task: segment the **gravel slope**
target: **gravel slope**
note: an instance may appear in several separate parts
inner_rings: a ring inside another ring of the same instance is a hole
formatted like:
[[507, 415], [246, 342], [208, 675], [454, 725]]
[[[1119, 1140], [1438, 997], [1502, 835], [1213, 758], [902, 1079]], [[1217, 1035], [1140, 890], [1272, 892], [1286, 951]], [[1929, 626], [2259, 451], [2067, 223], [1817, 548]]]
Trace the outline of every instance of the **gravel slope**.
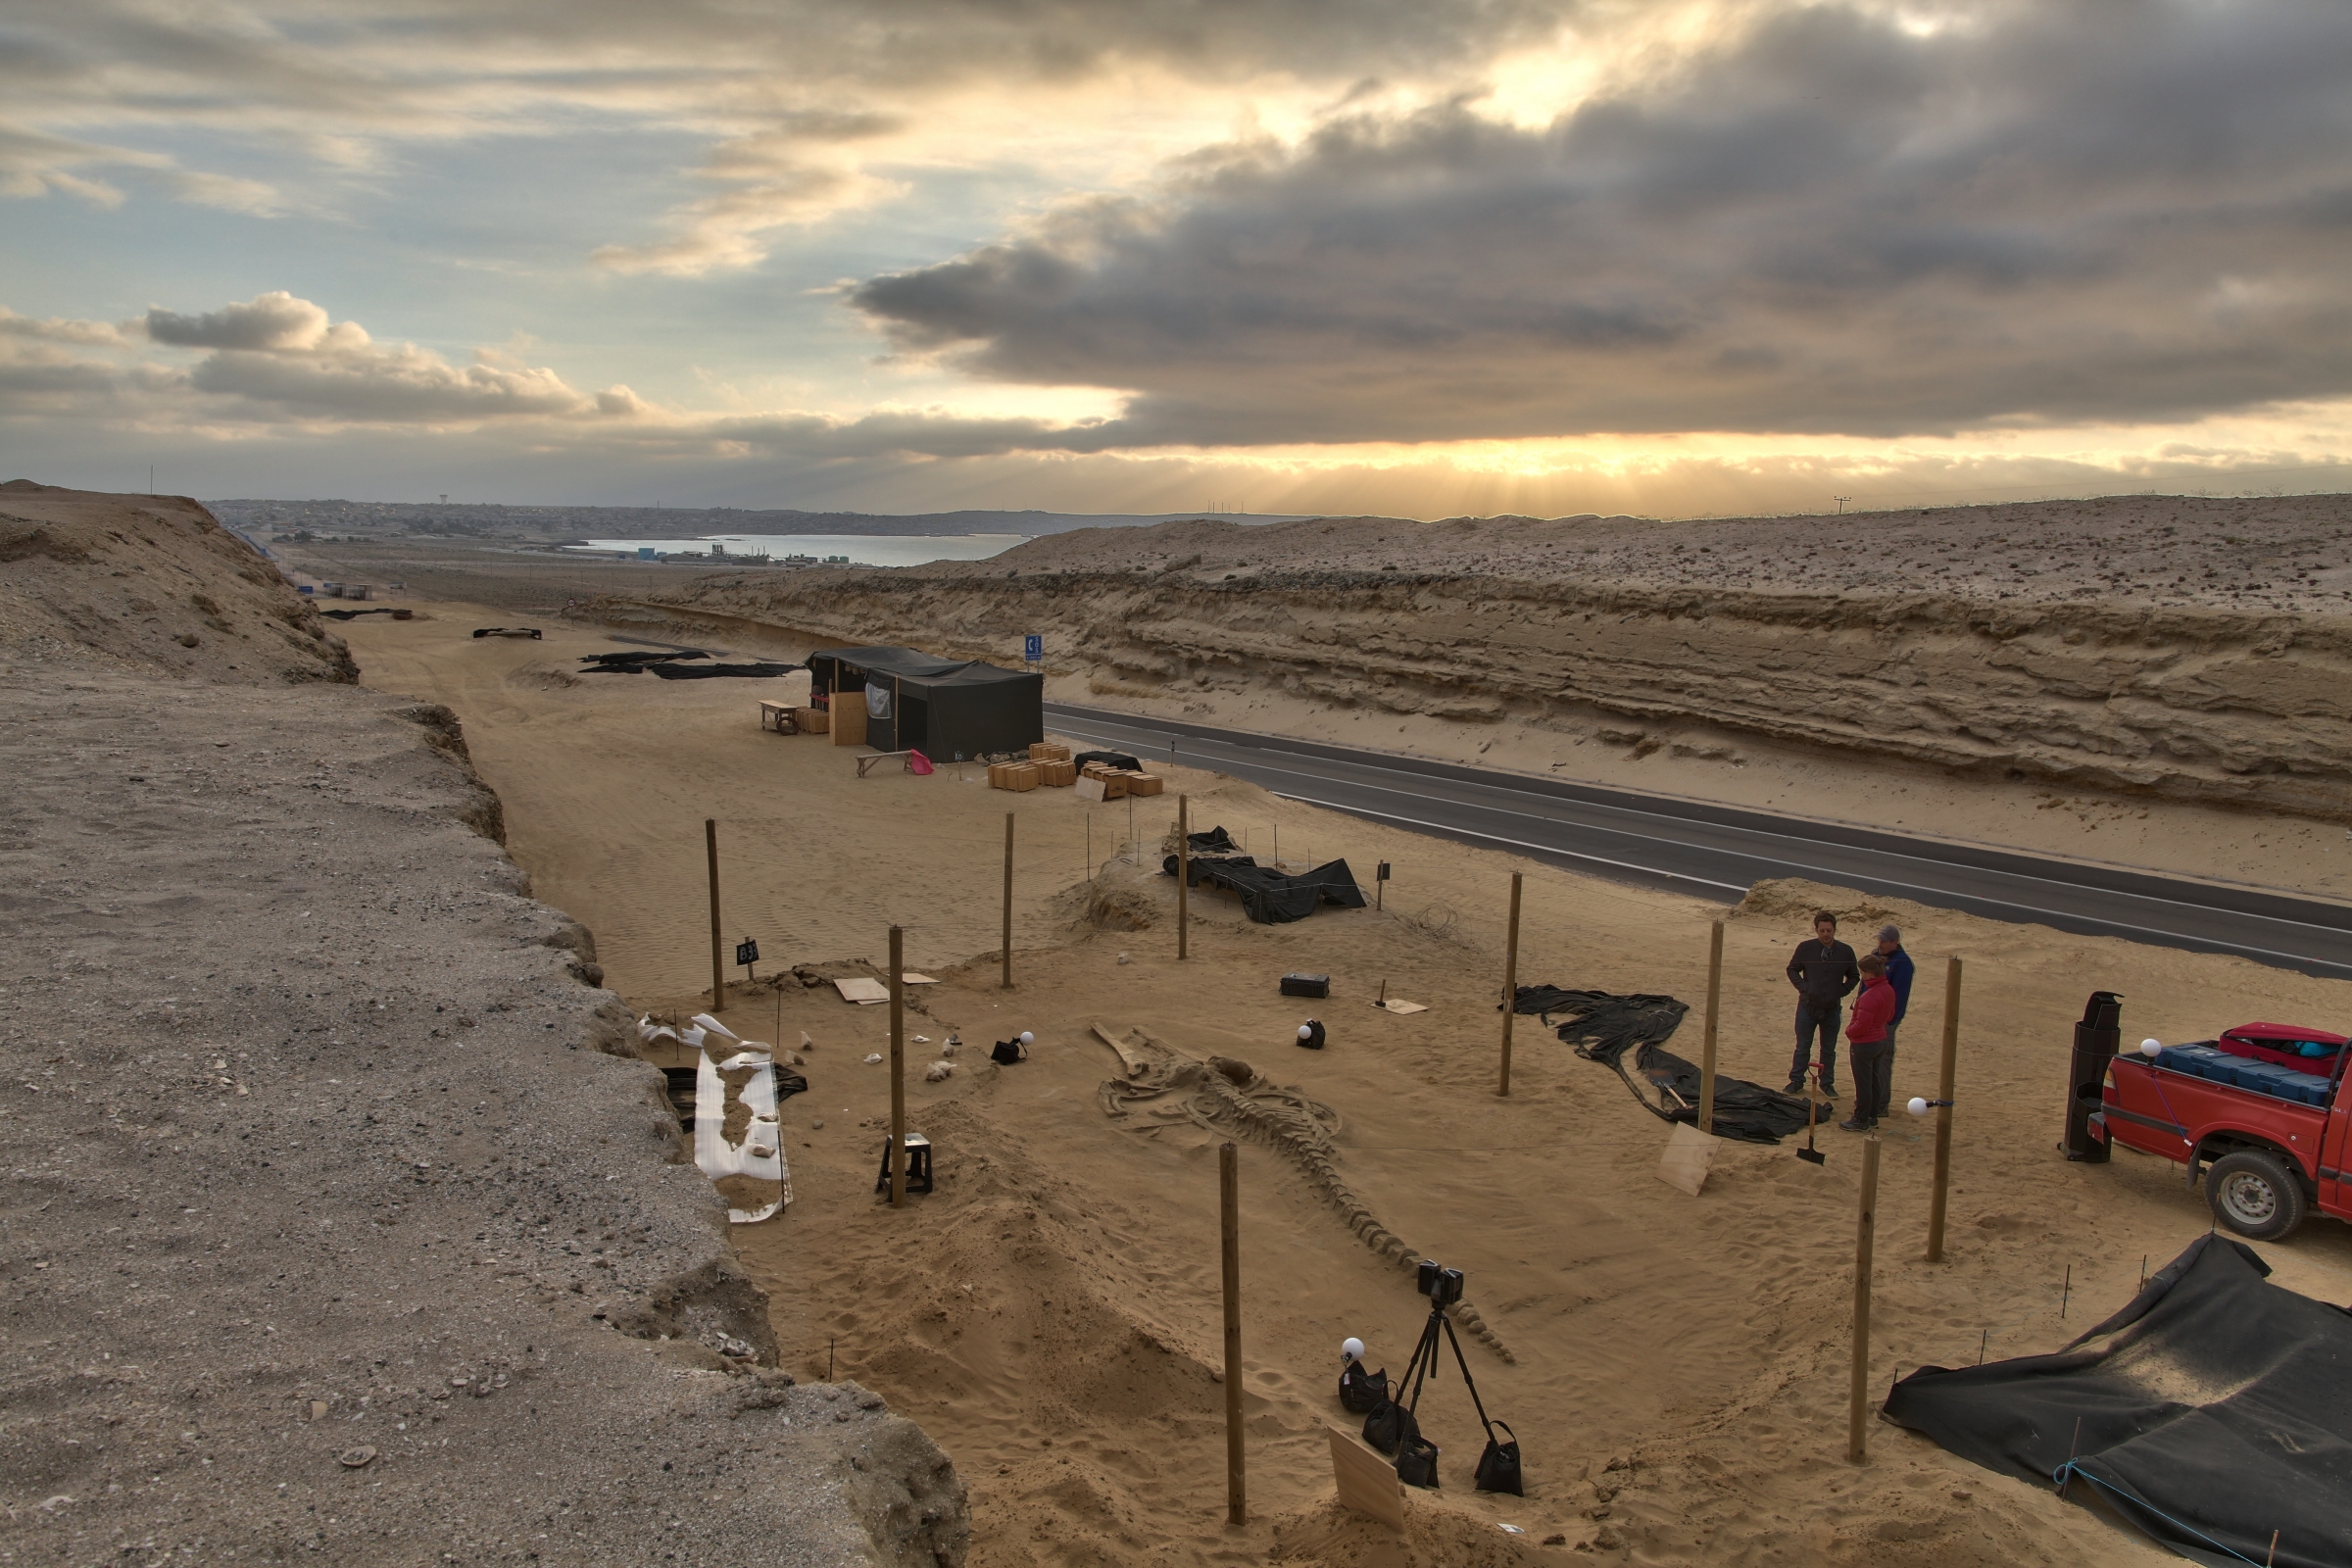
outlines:
[[529, 897], [448, 714], [334, 685], [221, 684], [35, 658], [0, 663], [0, 776], [11, 781], [0, 848], [0, 1561], [655, 1562], [957, 1564], [964, 1548], [962, 1484], [928, 1438], [855, 1386], [794, 1388], [776, 1361], [763, 1296], [737, 1267], [717, 1197], [688, 1162], [654, 1067], [611, 1054], [631, 1037], [584, 930]]

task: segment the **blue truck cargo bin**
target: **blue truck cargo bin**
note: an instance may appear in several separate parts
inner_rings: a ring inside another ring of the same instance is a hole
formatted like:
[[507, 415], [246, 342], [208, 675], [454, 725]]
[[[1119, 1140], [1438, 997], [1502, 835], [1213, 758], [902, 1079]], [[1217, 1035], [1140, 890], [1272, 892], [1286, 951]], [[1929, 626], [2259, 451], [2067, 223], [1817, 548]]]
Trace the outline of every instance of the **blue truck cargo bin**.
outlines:
[[2163, 1048], [2153, 1062], [2158, 1067], [2295, 1102], [2324, 1107], [2328, 1103], [2329, 1078], [2276, 1064], [2241, 1057], [2209, 1046], [2194, 1044]]

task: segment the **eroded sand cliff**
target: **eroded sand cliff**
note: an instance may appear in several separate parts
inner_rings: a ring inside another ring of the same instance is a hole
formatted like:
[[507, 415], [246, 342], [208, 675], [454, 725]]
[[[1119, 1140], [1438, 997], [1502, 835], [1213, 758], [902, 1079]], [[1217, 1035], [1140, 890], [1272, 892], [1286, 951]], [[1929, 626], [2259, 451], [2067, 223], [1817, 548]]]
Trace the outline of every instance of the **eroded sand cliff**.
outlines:
[[[907, 640], [943, 652], [1006, 659], [1026, 633], [1045, 633], [1053, 695], [1168, 713], [1244, 692], [1280, 693], [1328, 708], [1545, 730], [1567, 745], [1734, 753], [1744, 743], [1910, 761], [1963, 774], [2338, 818], [2352, 810], [2352, 621], [2338, 609], [2352, 511], [2341, 498], [2180, 503], [2193, 517], [2133, 524], [2147, 538], [2125, 542], [2115, 507], [2169, 516], [2150, 497], [1981, 512], [1983, 515], [1650, 524], [1509, 519], [1421, 525], [1333, 519], [1254, 528], [1186, 523], [1042, 538], [993, 561], [902, 570], [768, 572], [704, 577], [646, 603], [844, 643]], [[2005, 587], [2012, 552], [2041, 563], [2030, 592]], [[2259, 571], [2274, 580], [2261, 608], [2236, 585]]]

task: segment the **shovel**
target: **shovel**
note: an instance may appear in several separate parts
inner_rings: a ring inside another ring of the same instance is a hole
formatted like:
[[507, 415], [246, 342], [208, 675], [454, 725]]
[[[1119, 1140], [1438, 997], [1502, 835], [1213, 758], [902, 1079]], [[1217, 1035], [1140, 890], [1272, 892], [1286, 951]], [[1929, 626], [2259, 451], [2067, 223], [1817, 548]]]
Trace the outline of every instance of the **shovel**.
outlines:
[[1819, 1064], [1809, 1064], [1805, 1087], [1805, 1095], [1808, 1110], [1807, 1143], [1805, 1148], [1796, 1152], [1796, 1158], [1817, 1165], [1826, 1164], [1826, 1155], [1814, 1146], [1819, 1107], [1816, 1087]]

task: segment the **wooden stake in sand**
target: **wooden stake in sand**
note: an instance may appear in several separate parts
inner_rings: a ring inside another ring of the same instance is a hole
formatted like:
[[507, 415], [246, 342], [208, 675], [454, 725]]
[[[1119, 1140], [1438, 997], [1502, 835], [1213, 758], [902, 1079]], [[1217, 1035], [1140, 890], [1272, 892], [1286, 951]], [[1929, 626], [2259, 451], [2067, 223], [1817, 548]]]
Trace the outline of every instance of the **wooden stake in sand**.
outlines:
[[1717, 1070], [1718, 1026], [1725, 924], [1721, 919], [1712, 922], [1702, 1043], [1700, 1089], [1697, 1110], [1697, 1131], [1712, 1135]]
[[1189, 798], [1180, 792], [1178, 803], [1179, 810], [1178, 826], [1179, 858], [1177, 896], [1177, 957], [1182, 960], [1188, 957], [1189, 876]]
[[1962, 968], [1962, 959], [1956, 955], [1947, 959], [1946, 993], [1939, 1071], [1930, 1221], [1926, 1260], [1935, 1263], [1941, 1260], [1946, 1214], [1946, 1194], [1950, 1157], [1952, 1100], [1954, 1096]]
[[1238, 1148], [1230, 1141], [1221, 1144], [1219, 1152], [1223, 1296], [1224, 1385], [1227, 1437], [1228, 1522], [1238, 1527], [1247, 1523], [1245, 1456], [1242, 1417], [1242, 1382], [1238, 1182]]
[[889, 1194], [892, 1207], [904, 1207], [906, 1181], [906, 1158], [904, 978], [903, 928], [893, 925], [889, 931], [890, 996], [891, 1142]]
[[715, 1014], [724, 1010], [725, 1003], [721, 927], [718, 859], [714, 819], [706, 819], [711, 956], [713, 977], [711, 1010]]
[[1002, 965], [1001, 988], [1009, 989], [1012, 984], [1010, 959], [1012, 933], [1014, 819], [1014, 812], [1007, 810], [1005, 819], [1003, 889], [1002, 944]]
[[1866, 1458], [1865, 1428], [1868, 1398], [1870, 1325], [1875, 1226], [1875, 1201], [1881, 1146], [1875, 1134], [1865, 1139], [1859, 1201], [1855, 1262], [1852, 1351], [1849, 1396], [1849, 1461], [1860, 1465]]
[[1522, 874], [1512, 873], [1506, 940], [1506, 964], [1503, 985], [1503, 1015], [1500, 1048], [1499, 1097], [1508, 1098], [1510, 1092], [1513, 1024], [1516, 1011], [1516, 967], [1522, 895]]

